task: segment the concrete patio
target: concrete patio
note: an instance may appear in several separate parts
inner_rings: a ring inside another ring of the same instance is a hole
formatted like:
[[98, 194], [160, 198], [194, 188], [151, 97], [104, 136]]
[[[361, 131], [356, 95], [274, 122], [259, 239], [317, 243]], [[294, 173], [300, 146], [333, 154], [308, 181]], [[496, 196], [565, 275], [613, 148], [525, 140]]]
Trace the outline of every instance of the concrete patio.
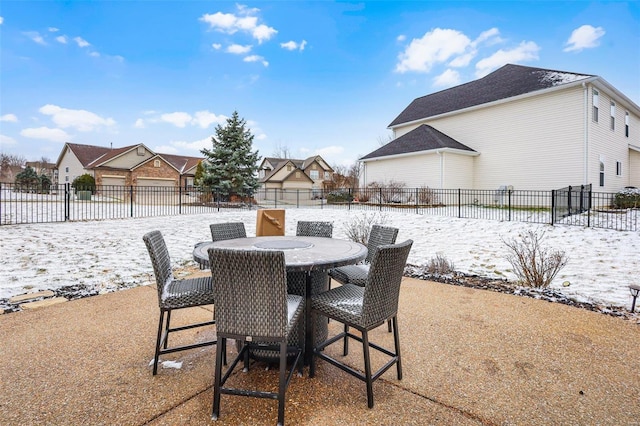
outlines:
[[[287, 393], [286, 422], [293, 425], [397, 424], [468, 425], [593, 425], [597, 424], [640, 425], [640, 369], [637, 362], [640, 349], [640, 324], [568, 306], [521, 297], [405, 278], [402, 286], [399, 320], [405, 379], [398, 381], [392, 368], [374, 384], [375, 408], [367, 409], [365, 384], [320, 361], [316, 378], [294, 377]], [[0, 315], [0, 385], [0, 425], [74, 425], [78, 424], [161, 425], [191, 424], [248, 425], [276, 424], [277, 408], [275, 401], [223, 396], [220, 421], [211, 422], [214, 351], [212, 347], [174, 354], [165, 358], [183, 362], [181, 369], [163, 368], [154, 378], [149, 363], [153, 355], [158, 312], [155, 286], [147, 286], [63, 303], [40, 309]], [[275, 385], [277, 371], [258, 364], [248, 373], [238, 372], [231, 380], [263, 386]], [[175, 321], [211, 317], [212, 309], [208, 306], [175, 313]], [[370, 338], [384, 345], [391, 345], [391, 337], [382, 326]], [[361, 369], [361, 353], [354, 342], [347, 363]], [[211, 331], [185, 337], [189, 339], [209, 339]], [[381, 364], [381, 358], [374, 358], [374, 367]], [[339, 326], [331, 322], [330, 333]], [[327, 350], [337, 354], [339, 346]]]

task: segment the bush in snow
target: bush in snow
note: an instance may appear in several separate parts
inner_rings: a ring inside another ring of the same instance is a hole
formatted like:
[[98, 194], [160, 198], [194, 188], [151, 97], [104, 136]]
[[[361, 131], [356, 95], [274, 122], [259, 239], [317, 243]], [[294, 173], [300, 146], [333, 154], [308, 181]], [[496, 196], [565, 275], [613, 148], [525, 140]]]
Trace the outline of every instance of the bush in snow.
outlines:
[[640, 189], [636, 188], [626, 188], [622, 190], [615, 194], [614, 199], [614, 207], [620, 209], [636, 208], [640, 208]]
[[520, 284], [524, 286], [540, 288], [547, 288], [558, 273], [568, 263], [568, 258], [563, 250], [550, 250], [542, 245], [542, 241], [544, 237], [544, 231], [540, 232], [529, 230], [519, 240], [515, 238], [508, 241], [503, 240], [504, 244], [509, 248], [510, 253], [506, 258], [512, 266]]
[[386, 215], [382, 213], [377, 212], [372, 214], [368, 214], [366, 213], [352, 216], [345, 225], [345, 232], [350, 240], [366, 245], [367, 244], [372, 224], [384, 225], [387, 219]]
[[437, 253], [436, 256], [431, 258], [427, 263], [425, 267], [428, 273], [433, 274], [444, 275], [454, 273], [455, 269], [454, 263], [450, 261], [441, 253]]

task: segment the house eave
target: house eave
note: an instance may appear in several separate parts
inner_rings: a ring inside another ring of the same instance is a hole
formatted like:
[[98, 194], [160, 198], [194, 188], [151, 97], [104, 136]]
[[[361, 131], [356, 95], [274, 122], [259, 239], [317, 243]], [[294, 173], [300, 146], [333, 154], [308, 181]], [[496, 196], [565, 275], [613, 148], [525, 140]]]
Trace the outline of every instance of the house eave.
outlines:
[[475, 157], [480, 155], [480, 153], [473, 151], [462, 150], [453, 148], [441, 148], [437, 149], [417, 151], [406, 153], [383, 156], [365, 159], [359, 159], [358, 161], [363, 163], [384, 160], [394, 159], [401, 158], [418, 155], [439, 154], [448, 153], [460, 155], [469, 156]]
[[[544, 89], [537, 90], [519, 95], [477, 105], [444, 113], [421, 118], [387, 127], [389, 129], [394, 131], [398, 128], [424, 123], [433, 120], [453, 116], [486, 108], [542, 95], [579, 86], [600, 80], [603, 81], [600, 77], [595, 76], [576, 80], [572, 82]], [[627, 100], [630, 104], [635, 105], [628, 98], [604, 81], [608, 89], [614, 91], [623, 98]]]

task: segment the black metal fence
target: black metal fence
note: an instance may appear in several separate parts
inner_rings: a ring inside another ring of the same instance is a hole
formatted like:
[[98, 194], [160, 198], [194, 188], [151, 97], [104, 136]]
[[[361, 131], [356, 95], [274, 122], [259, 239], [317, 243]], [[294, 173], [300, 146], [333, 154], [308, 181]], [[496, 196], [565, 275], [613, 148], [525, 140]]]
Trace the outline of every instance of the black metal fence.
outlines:
[[47, 189], [37, 188], [19, 188], [9, 184], [0, 184], [0, 225], [14, 224], [107, 219], [203, 213], [218, 211], [223, 208], [324, 208], [358, 210], [399, 211], [450, 217], [572, 225], [631, 231], [639, 231], [640, 205], [624, 208], [616, 207], [616, 193], [593, 193], [590, 187], [570, 187], [552, 191], [516, 190], [505, 188], [489, 190], [413, 188], [358, 188], [326, 192], [319, 190], [260, 189], [251, 198], [227, 197], [210, 188], [147, 187], [123, 186], [102, 186], [90, 191], [77, 191], [68, 184], [53, 186]]

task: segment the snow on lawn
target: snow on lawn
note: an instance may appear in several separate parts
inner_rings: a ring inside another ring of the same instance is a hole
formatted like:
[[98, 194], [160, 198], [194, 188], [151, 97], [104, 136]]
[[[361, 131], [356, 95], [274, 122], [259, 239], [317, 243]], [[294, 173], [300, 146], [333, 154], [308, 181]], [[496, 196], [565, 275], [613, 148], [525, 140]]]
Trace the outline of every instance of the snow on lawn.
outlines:
[[[570, 261], [551, 284], [553, 288], [581, 302], [601, 303], [624, 307], [630, 307], [629, 283], [638, 282], [640, 266], [640, 233], [569, 226], [558, 226], [477, 219], [462, 219], [407, 213], [384, 212], [380, 213], [324, 209], [291, 209], [286, 211], [286, 235], [295, 235], [297, 220], [322, 220], [334, 222], [334, 238], [347, 238], [344, 226], [356, 217], [377, 215], [377, 222], [399, 228], [398, 242], [410, 238], [415, 241], [407, 262], [420, 267], [438, 254], [444, 255], [460, 272], [488, 277], [514, 280], [515, 276], [510, 272], [511, 266], [505, 258], [509, 251], [502, 240], [510, 240], [531, 229], [545, 231], [543, 246], [566, 251]], [[197, 242], [210, 240], [209, 224], [215, 222], [244, 221], [248, 235], [255, 235], [256, 210], [228, 210], [214, 213], [100, 221], [0, 226], [0, 299], [29, 292], [81, 284], [100, 292], [147, 283], [152, 277], [151, 263], [142, 239], [143, 233], [159, 229], [165, 237], [174, 266], [193, 265], [192, 248]], [[570, 286], [562, 286], [566, 280]]]

